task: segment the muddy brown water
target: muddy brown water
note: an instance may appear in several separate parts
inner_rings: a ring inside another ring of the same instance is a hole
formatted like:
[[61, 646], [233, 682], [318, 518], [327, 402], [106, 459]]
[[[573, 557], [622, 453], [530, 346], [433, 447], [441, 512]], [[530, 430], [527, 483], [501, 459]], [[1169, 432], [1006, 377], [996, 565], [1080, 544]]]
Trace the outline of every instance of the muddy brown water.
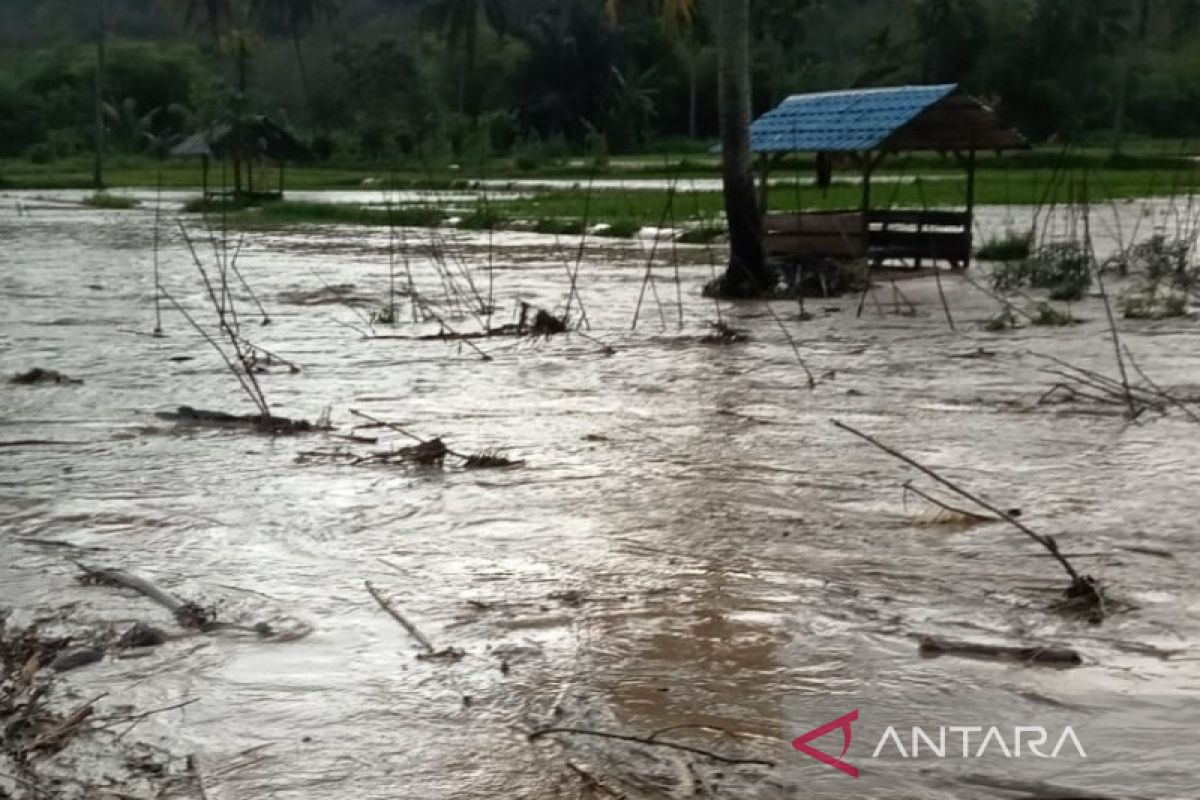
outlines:
[[[248, 235], [238, 265], [268, 307], [273, 324], [264, 328], [239, 292], [245, 335], [304, 366], [260, 378], [277, 414], [315, 419], [327, 405], [343, 431], [357, 408], [468, 451], [501, 448], [527, 466], [503, 471], [415, 470], [297, 462], [297, 453], [337, 446], [319, 437], [273, 439], [234, 432], [171, 427], [153, 414], [179, 405], [252, 412], [218, 359], [176, 313], [164, 311], [165, 338], [153, 339], [152, 214], [41, 208], [23, 217], [0, 206], [0, 374], [47, 366], [85, 381], [81, 386], [0, 386], [0, 439], [58, 442], [0, 449], [0, 604], [24, 620], [65, 611], [75, 624], [170, 620], [146, 599], [77, 583], [67, 556], [138, 572], [187, 597], [218, 605], [225, 620], [300, 619], [313, 633], [286, 644], [227, 634], [180, 640], [137, 660], [109, 660], [67, 676], [74, 692], [150, 708], [199, 697], [198, 703], [145, 721], [138, 734], [201, 759], [211, 798], [548, 798], [581, 796], [569, 759], [641, 796], [703, 796], [670, 751], [654, 763], [637, 747], [570, 736], [529, 743], [525, 731], [551, 724], [642, 734], [678, 725], [712, 725], [747, 735], [740, 741], [689, 729], [677, 738], [711, 750], [780, 760], [780, 769], [722, 768], [694, 759], [717, 797], [1007, 797], [1034, 775], [1021, 760], [868, 767], [873, 742], [857, 741], [850, 757], [882, 783], [820, 783], [829, 769], [788, 750], [788, 741], [861, 700], [864, 716], [908, 715], [929, 691], [968, 710], [972, 725], [1013, 709], [1059, 709], [1102, 758], [1056, 766], [1051, 783], [1124, 797], [1200, 795], [1200, 760], [1191, 762], [1200, 674], [1196, 659], [1200, 428], [1177, 413], [1129, 424], [1116, 413], [1082, 404], [1036, 407], [1051, 382], [1031, 350], [1114, 375], [1102, 304], [1093, 298], [1073, 309], [1086, 323], [1069, 330], [980, 331], [995, 305], [955, 276], [944, 281], [960, 332], [950, 332], [930, 279], [899, 284], [918, 314], [896, 315], [890, 285], [856, 318], [857, 298], [809, 302], [809, 322], [788, 302], [773, 306], [821, 384], [809, 392], [789, 344], [761, 304], [715, 304], [699, 296], [712, 271], [702, 247], [683, 250], [678, 295], [670, 263], [661, 261], [637, 331], [629, 330], [645, 269], [646, 242], [607, 243], [586, 249], [579, 286], [594, 336], [618, 351], [609, 357], [581, 336], [526, 343], [482, 342], [493, 362], [441, 342], [366, 341], [338, 322], [363, 325], [347, 308], [281, 305], [279, 294], [345, 283], [382, 301], [388, 286], [388, 232], [327, 226]], [[1006, 526], [932, 527], [900, 487], [916, 473], [832, 427], [834, 417], [870, 432], [986, 495], [1057, 539], [1127, 607], [1098, 627], [1049, 611], [1065, 576], [1027, 540]], [[516, 233], [493, 237], [496, 322], [510, 322], [517, 300], [561, 308], [575, 245]], [[1200, 388], [1195, 321], [1121, 324], [1144, 370], [1172, 388]], [[1077, 647], [1086, 663], [1073, 671], [918, 656], [916, 636], [927, 634], [1007, 644], [1052, 643]], [[203, 290], [177, 235], [163, 234], [163, 284], [208, 323]], [[457, 665], [419, 661], [417, 645], [365, 593], [364, 578], [382, 588], [435, 645], [466, 652]], [[464, 261], [486, 294], [487, 235], [443, 232], [437, 244]], [[443, 290], [429, 254], [429, 232], [406, 233], [414, 282], [433, 297]], [[696, 341], [717, 314], [754, 335], [750, 344], [712, 348]], [[1163, 205], [1122, 207], [1125, 230], [1167, 224]], [[986, 232], [1021, 221], [1013, 210], [985, 209]], [[50, 540], [98, 550], [66, 550], [26, 540]]]

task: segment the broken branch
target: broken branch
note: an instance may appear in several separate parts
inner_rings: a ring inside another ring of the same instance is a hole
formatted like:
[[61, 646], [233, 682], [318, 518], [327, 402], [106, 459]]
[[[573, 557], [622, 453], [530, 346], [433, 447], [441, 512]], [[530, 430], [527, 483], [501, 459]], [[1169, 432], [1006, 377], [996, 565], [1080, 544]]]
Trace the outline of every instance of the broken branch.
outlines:
[[581, 735], [630, 742], [655, 747], [662, 747], [705, 757], [718, 762], [730, 765], [752, 765], [768, 767], [775, 767], [775, 762], [762, 759], [745, 759], [730, 757], [697, 747], [644, 737], [588, 729], [565, 727], [550, 727], [537, 730], [527, 735], [530, 742], [549, 735], [560, 734]]

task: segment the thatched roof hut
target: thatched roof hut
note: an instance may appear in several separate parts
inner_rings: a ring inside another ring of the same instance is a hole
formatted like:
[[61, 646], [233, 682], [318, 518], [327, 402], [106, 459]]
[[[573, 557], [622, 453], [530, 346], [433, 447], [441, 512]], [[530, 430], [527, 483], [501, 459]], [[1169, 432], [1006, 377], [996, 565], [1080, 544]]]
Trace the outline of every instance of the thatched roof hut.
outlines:
[[[233, 167], [233, 183], [232, 196], [281, 197], [283, 192], [285, 164], [310, 161], [314, 158], [308, 147], [284, 128], [266, 116], [258, 115], [240, 118], [231, 122], [216, 122], [186, 138], [171, 150], [171, 156], [200, 157], [202, 164], [205, 197], [231, 194], [230, 190], [224, 186], [218, 191], [209, 191], [210, 161], [231, 162]], [[254, 166], [269, 163], [278, 165], [278, 185], [273, 189], [261, 180], [256, 191]], [[243, 188], [243, 164], [245, 168], [246, 184]]]

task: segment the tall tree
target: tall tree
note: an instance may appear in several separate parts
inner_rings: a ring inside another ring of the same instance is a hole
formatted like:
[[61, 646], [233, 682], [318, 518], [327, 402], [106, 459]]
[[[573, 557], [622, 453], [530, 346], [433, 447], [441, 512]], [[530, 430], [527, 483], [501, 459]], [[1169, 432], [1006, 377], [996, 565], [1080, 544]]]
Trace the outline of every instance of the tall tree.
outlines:
[[107, 11], [107, 0], [97, 0], [96, 65], [94, 80], [94, 150], [93, 185], [98, 190], [103, 188], [103, 167], [105, 140], [105, 105], [104, 98], [106, 65]]
[[1129, 25], [1127, 40], [1119, 57], [1119, 73], [1112, 136], [1112, 153], [1119, 154], [1123, 147], [1131, 82], [1135, 64], [1145, 59], [1145, 44], [1149, 35], [1151, 19], [1151, 0], [1134, 0], [1133, 17], [1133, 24]]
[[186, 22], [190, 25], [199, 23], [202, 19], [204, 24], [208, 27], [210, 35], [214, 43], [218, 43], [232, 24], [235, 15], [234, 0], [183, 0]]
[[247, 29], [250, 8], [247, 0], [179, 0], [185, 9], [185, 18], [188, 25], [204, 24], [207, 28], [215, 51], [219, 52], [222, 46], [227, 40], [232, 44], [235, 77], [239, 94], [243, 99], [247, 91], [250, 54], [249, 33]]
[[291, 41], [304, 95], [305, 104], [310, 124], [315, 122], [315, 117], [311, 84], [301, 41], [317, 23], [334, 19], [340, 12], [343, 0], [254, 0], [256, 16], [267, 25], [279, 27], [286, 31]]
[[[717, 8], [716, 36], [719, 50], [718, 89], [724, 202], [730, 239], [730, 256], [724, 279], [724, 292], [731, 296], [752, 296], [771, 289], [772, 278], [767, 267], [763, 243], [762, 219], [755, 190], [750, 141], [750, 128], [752, 121], [752, 99], [750, 42], [751, 25], [750, 0], [715, 0]], [[695, 10], [696, 0], [660, 0], [665, 14], [676, 19], [688, 19]], [[613, 16], [619, 11], [620, 0], [606, 0], [609, 11]]]
[[480, 35], [484, 22], [502, 36], [506, 32], [508, 23], [508, 10], [504, 0], [429, 0], [422, 13], [427, 23], [440, 30], [447, 44], [460, 50], [463, 66], [459, 78], [459, 112], [475, 116], [469, 102], [470, 88], [474, 80], [478, 58]]

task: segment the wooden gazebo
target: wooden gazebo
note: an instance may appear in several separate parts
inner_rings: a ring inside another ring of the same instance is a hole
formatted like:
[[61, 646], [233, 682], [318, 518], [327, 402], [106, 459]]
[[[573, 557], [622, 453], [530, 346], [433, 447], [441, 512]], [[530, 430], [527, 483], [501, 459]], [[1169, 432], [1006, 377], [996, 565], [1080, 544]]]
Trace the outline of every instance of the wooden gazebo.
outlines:
[[[286, 164], [311, 160], [312, 156], [308, 148], [284, 128], [265, 116], [248, 116], [229, 122], [214, 123], [186, 138], [171, 150], [171, 155], [201, 158], [203, 191], [205, 199], [230, 198], [254, 201], [283, 198]], [[218, 188], [210, 188], [210, 168], [213, 160], [220, 162], [227, 161], [232, 164], [231, 186], [224, 178]], [[257, 183], [255, 168], [267, 164], [277, 167], [277, 179], [273, 183], [270, 172], [260, 172]]]
[[[753, 124], [750, 147], [759, 156], [760, 203], [763, 210], [766, 247], [772, 257], [787, 259], [868, 259], [872, 265], [897, 264], [921, 266], [926, 262], [947, 262], [954, 268], [966, 268], [971, 260], [977, 152], [1028, 148], [1026, 140], [986, 104], [952, 84], [843, 91], [792, 96]], [[954, 157], [966, 173], [966, 210], [883, 210], [872, 208], [872, 177], [886, 157], [900, 152], [939, 152]], [[768, 185], [771, 168], [783, 156], [797, 153], [816, 154], [818, 185], [828, 186], [835, 161], [852, 164], [862, 177], [862, 197], [859, 209], [827, 212], [770, 213]]]

